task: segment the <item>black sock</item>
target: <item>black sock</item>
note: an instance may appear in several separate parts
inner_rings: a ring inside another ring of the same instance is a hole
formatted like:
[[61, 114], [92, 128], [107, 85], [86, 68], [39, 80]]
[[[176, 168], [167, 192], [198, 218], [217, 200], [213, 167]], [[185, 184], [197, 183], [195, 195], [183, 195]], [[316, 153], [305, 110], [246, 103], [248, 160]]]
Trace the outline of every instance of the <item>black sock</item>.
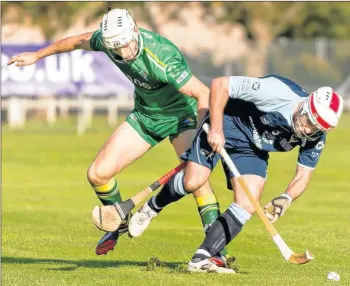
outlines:
[[242, 229], [242, 224], [228, 209], [213, 223], [208, 232], [203, 243], [201, 245], [195, 254], [192, 258], [192, 261], [202, 260], [210, 256], [214, 256], [220, 252], [233, 238], [237, 236]]
[[183, 177], [184, 177], [183, 173], [179, 173], [172, 178], [171, 179], [167, 184], [165, 184], [155, 197], [152, 197], [148, 202], [149, 207], [158, 213], [166, 206], [171, 203], [175, 202], [179, 200], [187, 194], [184, 189], [183, 181]]

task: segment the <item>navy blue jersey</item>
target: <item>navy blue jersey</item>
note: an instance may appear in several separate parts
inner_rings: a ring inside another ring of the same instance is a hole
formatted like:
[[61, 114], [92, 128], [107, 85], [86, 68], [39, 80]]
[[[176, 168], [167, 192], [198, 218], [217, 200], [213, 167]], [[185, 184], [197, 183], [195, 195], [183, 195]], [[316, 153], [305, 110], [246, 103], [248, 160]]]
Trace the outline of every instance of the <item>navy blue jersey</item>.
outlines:
[[299, 165], [310, 168], [315, 168], [325, 143], [326, 134], [322, 133], [315, 141], [310, 141], [296, 137], [293, 132], [292, 127], [292, 116], [294, 111], [298, 104], [306, 99], [310, 95], [305, 90], [291, 80], [278, 76], [273, 75], [261, 78], [234, 76], [230, 77], [229, 94], [230, 98], [225, 108], [225, 114], [230, 116], [233, 122], [252, 143], [258, 149], [268, 152], [283, 152], [292, 150], [295, 146], [300, 146], [298, 160]]

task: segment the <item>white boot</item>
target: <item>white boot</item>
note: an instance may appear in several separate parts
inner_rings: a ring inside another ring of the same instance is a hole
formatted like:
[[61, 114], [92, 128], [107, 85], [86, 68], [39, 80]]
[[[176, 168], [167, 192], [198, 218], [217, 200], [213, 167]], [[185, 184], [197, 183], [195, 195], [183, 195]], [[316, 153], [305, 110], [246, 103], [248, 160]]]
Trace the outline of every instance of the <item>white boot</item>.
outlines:
[[129, 228], [128, 226], [129, 234], [132, 237], [137, 237], [141, 235], [146, 230], [153, 218], [157, 217], [157, 212], [156, 212], [149, 207], [147, 201], [131, 218], [129, 222]]
[[193, 272], [219, 273], [226, 274], [234, 274], [236, 273], [233, 269], [227, 268], [221, 263], [216, 263], [216, 260], [212, 258], [207, 258], [207, 259], [196, 261], [195, 262], [191, 261], [189, 262], [188, 267], [188, 271]]

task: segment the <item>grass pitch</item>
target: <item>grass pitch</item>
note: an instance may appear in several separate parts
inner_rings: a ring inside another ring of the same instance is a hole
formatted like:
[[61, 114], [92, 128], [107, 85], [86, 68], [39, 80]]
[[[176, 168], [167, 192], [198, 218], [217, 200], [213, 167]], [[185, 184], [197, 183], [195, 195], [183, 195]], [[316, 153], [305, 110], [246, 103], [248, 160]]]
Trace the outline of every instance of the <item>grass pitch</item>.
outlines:
[[[290, 264], [284, 260], [259, 219], [255, 217], [247, 224], [242, 232], [228, 247], [230, 254], [236, 257], [235, 265], [238, 270], [237, 275], [199, 274], [186, 272], [186, 265], [204, 236], [194, 199], [189, 196], [165, 209], [143, 236], [132, 240], [123, 235], [114, 251], [105, 256], [96, 256], [94, 252], [95, 246], [102, 233], [93, 226], [90, 216], [93, 205], [99, 203], [86, 179], [86, 170], [101, 146], [111, 133], [113, 129], [106, 126], [106, 119], [100, 118], [95, 120], [91, 129], [81, 138], [76, 136], [74, 119], [60, 120], [55, 127], [49, 128], [43, 123], [31, 120], [24, 131], [11, 131], [5, 125], [2, 129], [2, 285], [162, 285], [350, 285], [350, 188], [349, 171], [350, 142], [349, 116], [343, 116], [340, 127], [329, 136], [318, 166], [306, 193], [292, 205], [285, 216], [275, 226], [288, 245], [297, 253], [309, 248], [316, 257], [310, 264], [298, 266]], [[139, 191], [177, 164], [177, 159], [167, 139], [117, 176], [123, 198], [127, 198]], [[297, 152], [293, 151], [285, 154], [272, 154], [269, 164], [268, 181], [262, 201], [262, 205], [276, 195], [282, 193], [294, 174]], [[224, 176], [219, 165], [210, 179], [221, 204], [221, 211], [226, 210], [232, 199], [232, 193], [226, 190]], [[329, 270], [339, 272], [341, 279], [340, 283], [328, 281], [326, 277]]]

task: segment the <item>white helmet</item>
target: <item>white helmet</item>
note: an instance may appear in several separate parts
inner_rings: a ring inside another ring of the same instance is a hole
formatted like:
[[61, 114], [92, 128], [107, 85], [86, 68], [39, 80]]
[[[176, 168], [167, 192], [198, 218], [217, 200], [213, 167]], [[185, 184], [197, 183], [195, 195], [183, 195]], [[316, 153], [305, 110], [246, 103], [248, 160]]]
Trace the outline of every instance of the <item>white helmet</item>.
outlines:
[[126, 45], [133, 40], [138, 41], [138, 33], [136, 29], [137, 28], [136, 24], [134, 20], [130, 14], [127, 9], [114, 9], [109, 11], [103, 16], [103, 20], [101, 24], [101, 27], [103, 42], [106, 47], [110, 49], [117, 49], [122, 47]]
[[312, 93], [304, 103], [304, 107], [306, 110], [310, 121], [322, 131], [324, 132], [328, 132], [338, 124], [343, 108], [343, 99], [339, 95], [335, 93], [331, 87], [321, 87]]

